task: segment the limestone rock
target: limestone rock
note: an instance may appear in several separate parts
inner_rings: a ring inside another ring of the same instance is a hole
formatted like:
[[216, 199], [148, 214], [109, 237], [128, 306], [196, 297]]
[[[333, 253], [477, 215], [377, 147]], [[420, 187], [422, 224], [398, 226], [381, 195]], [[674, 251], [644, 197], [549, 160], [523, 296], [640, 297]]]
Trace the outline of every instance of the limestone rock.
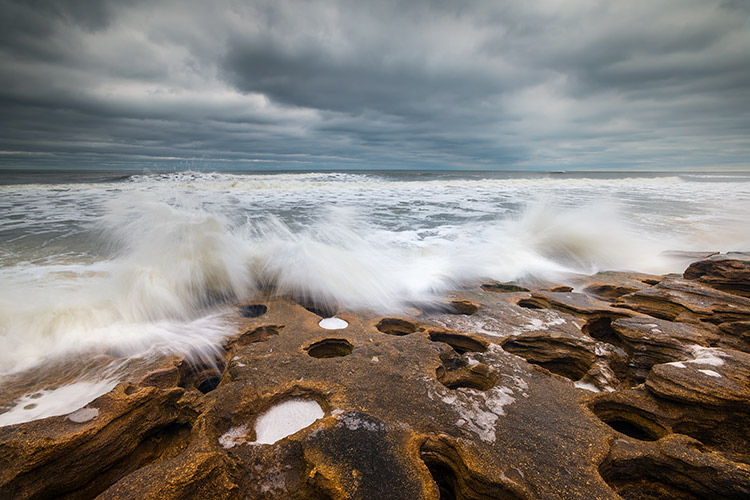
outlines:
[[750, 413], [750, 354], [720, 349], [694, 347], [694, 359], [657, 365], [651, 371], [646, 380], [646, 388], [664, 399]]
[[750, 297], [750, 256], [741, 254], [733, 258], [726, 255], [722, 255], [692, 263], [684, 272], [685, 279], [696, 280], [713, 288], [746, 297]]
[[87, 405], [98, 410], [96, 417], [78, 424], [65, 416], [54, 417], [11, 426], [0, 427], [0, 496], [4, 498], [24, 499], [66, 495], [81, 498], [93, 497], [119, 478], [179, 447], [189, 431], [189, 423], [180, 419], [180, 398], [184, 391], [178, 388], [166, 390], [149, 387], [138, 388], [127, 384], [121, 384], [116, 389]]
[[647, 374], [653, 366], [658, 364], [689, 359], [692, 353], [691, 349], [695, 346], [709, 347], [717, 342], [718, 336], [709, 329], [698, 325], [671, 322], [654, 318], [637, 317], [617, 319], [611, 323], [612, 328], [623, 344], [630, 356], [629, 364], [638, 382], [643, 382]]
[[750, 352], [750, 321], [738, 321], [736, 322], [727, 322], [719, 324], [719, 330], [722, 336], [723, 344], [739, 351]]
[[[249, 498], [305, 500], [382, 499], [523, 499], [748, 498], [750, 490], [750, 354], [741, 351], [747, 346], [750, 299], [690, 280], [624, 273], [602, 273], [577, 280], [576, 289], [523, 284], [530, 291], [502, 286], [480, 286], [454, 293], [444, 304], [387, 317], [281, 297], [261, 297], [236, 309], [236, 335], [224, 343], [225, 354], [217, 359], [165, 358], [162, 362], [134, 370], [131, 383], [124, 383], [72, 414], [0, 428], [0, 498], [130, 499]], [[334, 331], [320, 327], [321, 319], [335, 315], [342, 327]], [[9, 400], [29, 389], [19, 376]]]
[[744, 321], [750, 320], [750, 299], [717, 290], [693, 281], [681, 279], [666, 279], [655, 286], [618, 298], [613, 305], [671, 321], [698, 322], [706, 321], [715, 324], [720, 324], [725, 322]]
[[591, 276], [580, 277], [575, 280], [577, 285], [585, 293], [601, 300], [611, 301], [623, 295], [636, 292], [657, 284], [664, 279], [663, 277], [639, 273], [606, 271], [597, 273]]
[[728, 500], [748, 497], [750, 493], [750, 466], [739, 464], [716, 454], [704, 452], [699, 442], [687, 436], [676, 434], [672, 434], [654, 443], [624, 439], [616, 440], [609, 455], [600, 468], [601, 473], [622, 497], [628, 499], [717, 499]]

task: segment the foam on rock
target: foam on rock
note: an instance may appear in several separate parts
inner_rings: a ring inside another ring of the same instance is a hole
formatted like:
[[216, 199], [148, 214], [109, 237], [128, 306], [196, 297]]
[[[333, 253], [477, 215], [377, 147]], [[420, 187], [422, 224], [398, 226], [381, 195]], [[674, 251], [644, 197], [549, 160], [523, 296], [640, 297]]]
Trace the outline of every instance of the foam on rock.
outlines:
[[68, 415], [69, 420], [75, 423], [83, 423], [88, 422], [98, 417], [99, 411], [97, 408], [81, 408]]
[[6, 426], [35, 420], [48, 417], [69, 414], [83, 407], [100, 396], [108, 392], [115, 386], [116, 382], [108, 380], [93, 382], [84, 381], [62, 386], [54, 389], [37, 391], [23, 396], [18, 399], [14, 407], [0, 415], [0, 426]]
[[329, 330], [335, 330], [344, 329], [348, 327], [348, 323], [344, 320], [339, 318], [333, 317], [322, 319], [319, 323], [319, 327]]
[[301, 399], [291, 399], [274, 406], [259, 416], [255, 424], [256, 444], [272, 444], [309, 426], [319, 419], [324, 417], [324, 412], [316, 401]]

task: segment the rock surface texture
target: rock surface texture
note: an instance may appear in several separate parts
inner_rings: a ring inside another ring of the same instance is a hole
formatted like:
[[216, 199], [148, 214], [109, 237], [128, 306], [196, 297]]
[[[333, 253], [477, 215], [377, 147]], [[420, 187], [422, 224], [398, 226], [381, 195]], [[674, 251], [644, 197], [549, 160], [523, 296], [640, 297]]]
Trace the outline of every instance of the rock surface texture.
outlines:
[[[0, 498], [27, 499], [338, 499], [750, 499], [750, 308], [748, 262], [742, 255], [717, 256], [692, 264], [681, 278], [612, 272], [570, 279], [573, 286], [488, 283], [455, 294], [442, 308], [386, 317], [352, 311], [323, 310], [286, 298], [270, 297], [237, 307], [237, 334], [229, 338], [215, 364], [168, 357], [73, 413], [0, 428]], [[348, 325], [332, 331], [320, 326], [321, 318], [334, 314]]]

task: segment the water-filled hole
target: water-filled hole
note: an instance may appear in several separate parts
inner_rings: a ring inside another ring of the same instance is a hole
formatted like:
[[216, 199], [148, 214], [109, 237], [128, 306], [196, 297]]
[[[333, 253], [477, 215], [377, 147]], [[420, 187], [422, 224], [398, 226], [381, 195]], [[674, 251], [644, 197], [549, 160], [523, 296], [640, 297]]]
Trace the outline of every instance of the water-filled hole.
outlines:
[[180, 366], [181, 378], [179, 386], [189, 389], [194, 388], [205, 394], [214, 390], [220, 384], [225, 366], [222, 362], [214, 364], [199, 364], [195, 365], [187, 363], [184, 363]]
[[377, 329], [383, 333], [400, 336], [407, 335], [416, 332], [418, 328], [417, 324], [409, 321], [398, 318], [383, 318], [376, 326]]
[[321, 358], [343, 357], [352, 353], [353, 346], [350, 342], [344, 339], [328, 338], [312, 344], [305, 349], [310, 357]]
[[238, 308], [239, 315], [245, 318], [255, 318], [264, 315], [268, 310], [267, 306], [260, 304], [254, 304], [250, 305], [243, 305]]
[[309, 426], [319, 419], [324, 417], [324, 412], [319, 403], [313, 400], [303, 399], [291, 399], [277, 404], [259, 415], [255, 423], [256, 443], [263, 444], [272, 444]]

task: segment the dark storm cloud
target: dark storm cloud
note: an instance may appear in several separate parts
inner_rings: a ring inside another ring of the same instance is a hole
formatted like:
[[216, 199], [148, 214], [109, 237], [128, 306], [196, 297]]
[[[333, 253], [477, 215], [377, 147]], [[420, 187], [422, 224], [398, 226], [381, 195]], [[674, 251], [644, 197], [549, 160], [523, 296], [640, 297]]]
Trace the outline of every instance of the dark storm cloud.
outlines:
[[612, 168], [747, 167], [750, 156], [750, 8], [742, 1], [676, 0], [617, 2], [574, 0], [455, 2], [422, 0], [369, 2], [297, 1], [153, 2], [0, 0], [0, 165], [133, 166], [185, 165], [194, 167], [329, 168], [436, 167], [479, 168]]

